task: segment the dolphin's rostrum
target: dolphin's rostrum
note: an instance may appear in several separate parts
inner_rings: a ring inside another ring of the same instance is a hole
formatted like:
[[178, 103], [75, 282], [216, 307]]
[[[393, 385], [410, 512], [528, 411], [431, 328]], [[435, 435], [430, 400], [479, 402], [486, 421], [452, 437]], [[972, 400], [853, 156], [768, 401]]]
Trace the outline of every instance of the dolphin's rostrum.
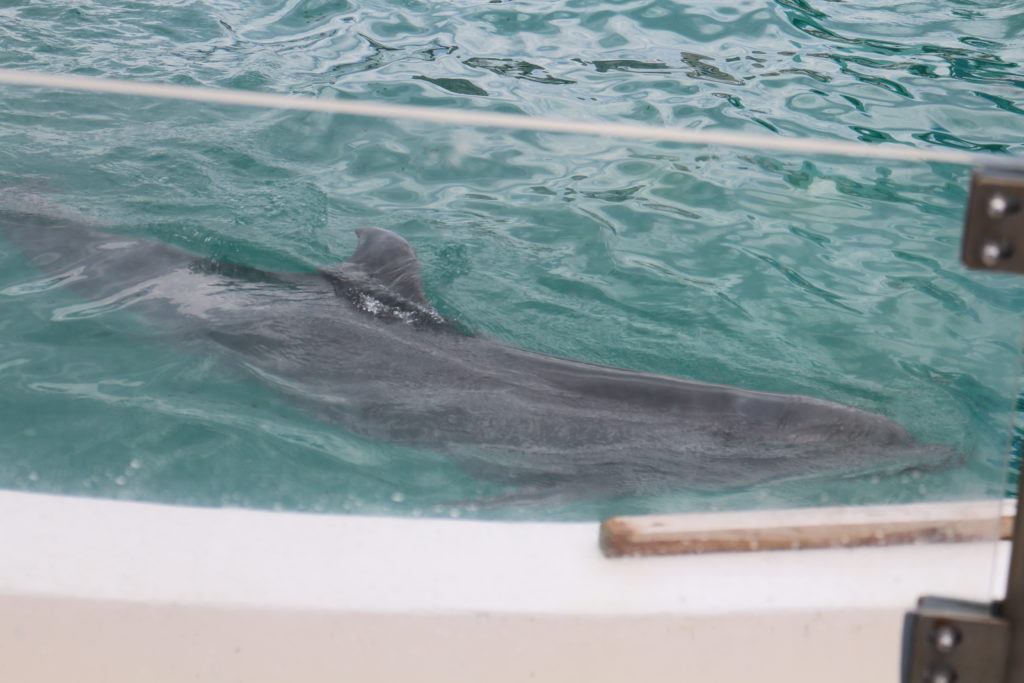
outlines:
[[481, 474], [541, 492], [576, 491], [595, 496], [655, 493], [678, 488], [714, 489], [742, 487], [777, 478], [937, 464], [950, 459], [950, 448], [917, 444], [900, 424], [878, 414], [807, 396], [776, 394], [613, 368], [539, 354], [467, 332], [439, 314], [424, 293], [418, 260], [409, 244], [397, 234], [377, 228], [360, 229], [358, 249], [344, 263], [309, 273], [274, 273], [200, 257], [159, 242], [100, 231], [79, 220], [46, 211], [0, 211], [0, 224], [9, 238], [42, 270], [94, 304], [140, 312], [154, 331], [172, 333], [186, 349], [196, 345], [215, 352], [290, 395], [318, 417], [373, 439], [423, 446], [447, 453]]

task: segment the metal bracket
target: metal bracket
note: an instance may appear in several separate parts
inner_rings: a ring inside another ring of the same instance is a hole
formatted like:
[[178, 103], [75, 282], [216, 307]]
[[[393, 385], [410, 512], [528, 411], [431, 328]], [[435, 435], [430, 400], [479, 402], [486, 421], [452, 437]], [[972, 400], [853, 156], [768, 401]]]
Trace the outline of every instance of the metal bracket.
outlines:
[[997, 605], [970, 602], [930, 596], [921, 598], [916, 610], [905, 615], [903, 636], [903, 669], [901, 679], [903, 683], [1003, 683], [1006, 679], [1010, 637], [1010, 626], [1008, 621], [997, 615]]
[[972, 268], [1024, 274], [1024, 171], [1012, 169], [990, 169], [978, 168], [973, 175], [969, 197], [962, 244], [962, 262]]

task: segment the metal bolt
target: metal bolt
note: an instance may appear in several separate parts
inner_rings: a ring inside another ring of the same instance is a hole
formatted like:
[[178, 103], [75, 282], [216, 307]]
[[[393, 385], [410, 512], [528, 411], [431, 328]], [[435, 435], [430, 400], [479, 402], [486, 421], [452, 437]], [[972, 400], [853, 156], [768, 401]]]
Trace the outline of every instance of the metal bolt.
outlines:
[[934, 636], [936, 649], [942, 652], [950, 652], [960, 641], [960, 635], [956, 628], [951, 625], [945, 624], [937, 627]]
[[989, 240], [982, 245], [980, 252], [980, 261], [987, 267], [994, 267], [1012, 254], [1012, 249], [1008, 243]]
[[956, 674], [953, 670], [946, 668], [936, 668], [929, 672], [926, 679], [928, 683], [954, 683], [956, 680]]
[[997, 192], [990, 197], [987, 208], [987, 212], [990, 218], [995, 219], [1001, 219], [1008, 215], [1017, 211], [1019, 204], [1015, 198], [1009, 197], [1001, 192]]

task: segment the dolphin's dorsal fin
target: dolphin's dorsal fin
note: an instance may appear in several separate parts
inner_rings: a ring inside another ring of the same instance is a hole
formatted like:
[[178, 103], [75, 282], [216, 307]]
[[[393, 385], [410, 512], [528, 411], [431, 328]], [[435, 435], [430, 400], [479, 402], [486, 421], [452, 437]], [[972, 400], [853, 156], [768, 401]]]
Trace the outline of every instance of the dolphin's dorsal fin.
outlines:
[[431, 309], [422, 284], [420, 264], [412, 248], [406, 240], [397, 234], [384, 229], [371, 227], [356, 230], [359, 239], [358, 246], [350, 258], [340, 264], [324, 269], [326, 274], [352, 281], [367, 281], [380, 286], [406, 300]]

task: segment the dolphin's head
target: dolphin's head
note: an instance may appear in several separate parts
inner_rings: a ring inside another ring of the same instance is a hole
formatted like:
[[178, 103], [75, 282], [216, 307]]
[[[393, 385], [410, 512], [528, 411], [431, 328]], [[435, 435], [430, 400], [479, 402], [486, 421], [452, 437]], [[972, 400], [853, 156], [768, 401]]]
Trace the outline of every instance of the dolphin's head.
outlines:
[[899, 423], [880, 414], [829, 401], [798, 395], [768, 395], [763, 401], [762, 415], [771, 421], [775, 437], [794, 444], [855, 444], [879, 446], [898, 446], [914, 444], [914, 440], [907, 430]]
[[828, 401], [802, 396], [786, 396], [772, 395], [772, 399], [783, 398], [782, 406], [773, 400], [762, 405], [761, 419], [771, 416], [769, 425], [761, 424], [757, 441], [736, 448], [736, 457], [743, 462], [742, 474], [736, 475], [740, 468], [733, 469], [733, 476], [745, 484], [777, 478], [817, 476], [856, 476], [875, 475], [888, 476], [905, 472], [942, 470], [962, 463], [965, 456], [949, 445], [917, 442], [903, 425], [883, 415]]

